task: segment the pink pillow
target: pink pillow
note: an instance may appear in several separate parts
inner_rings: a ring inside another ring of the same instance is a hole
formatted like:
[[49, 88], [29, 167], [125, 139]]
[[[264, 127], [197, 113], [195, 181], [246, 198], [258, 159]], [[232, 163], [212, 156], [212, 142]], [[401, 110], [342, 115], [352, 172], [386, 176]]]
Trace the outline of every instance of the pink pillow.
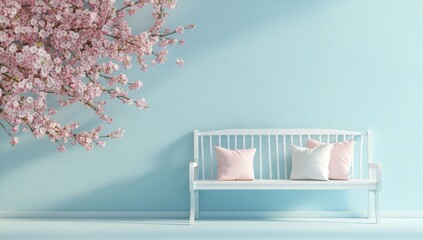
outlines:
[[227, 181], [234, 180], [254, 180], [254, 167], [253, 162], [256, 149], [233, 150], [215, 146], [215, 152], [217, 160], [218, 167], [217, 174], [217, 180]]
[[[350, 172], [351, 164], [353, 160], [354, 148], [355, 141], [345, 141], [343, 142], [337, 142], [333, 143], [333, 147], [331, 153], [330, 161], [329, 166], [329, 179], [344, 180], [350, 180]], [[309, 138], [308, 143], [308, 148], [312, 148], [327, 144]]]

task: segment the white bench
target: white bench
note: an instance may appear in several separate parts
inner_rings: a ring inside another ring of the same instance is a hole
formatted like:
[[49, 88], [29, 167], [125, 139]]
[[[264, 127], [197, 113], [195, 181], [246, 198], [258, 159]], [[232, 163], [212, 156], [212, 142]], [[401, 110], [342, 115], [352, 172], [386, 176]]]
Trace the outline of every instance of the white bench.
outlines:
[[[325, 129], [228, 129], [224, 130], [201, 132], [194, 130], [194, 161], [189, 164], [190, 216], [190, 224], [194, 223], [194, 219], [199, 217], [199, 191], [204, 190], [368, 190], [368, 219], [371, 215], [372, 192], [373, 193], [376, 223], [380, 223], [379, 202], [379, 193], [382, 189], [382, 165], [372, 161], [372, 139], [370, 131], [360, 132]], [[351, 168], [351, 180], [346, 180], [313, 181], [309, 180], [290, 180], [289, 176], [291, 168], [291, 145], [306, 146], [307, 139], [313, 139], [323, 142], [331, 142], [352, 140], [356, 141], [354, 152], [354, 157]], [[214, 145], [232, 149], [256, 148], [257, 150], [254, 161], [255, 176], [256, 180], [252, 181], [216, 181], [217, 163], [215, 159]]]

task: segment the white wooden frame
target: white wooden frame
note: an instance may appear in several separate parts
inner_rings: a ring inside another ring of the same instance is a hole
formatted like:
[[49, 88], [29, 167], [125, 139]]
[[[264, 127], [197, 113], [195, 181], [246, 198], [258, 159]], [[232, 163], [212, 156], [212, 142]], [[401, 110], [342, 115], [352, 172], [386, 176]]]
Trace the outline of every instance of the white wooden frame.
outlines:
[[[368, 190], [368, 218], [371, 218], [372, 209], [371, 205], [374, 200], [374, 207], [376, 223], [380, 223], [379, 194], [382, 189], [382, 164], [373, 162], [372, 138], [371, 131], [360, 132], [328, 129], [229, 129], [203, 132], [194, 130], [194, 159], [189, 165], [190, 215], [190, 224], [194, 223], [194, 219], [199, 218], [199, 190], [206, 190]], [[351, 168], [351, 180], [345, 181], [332, 180], [328, 181], [291, 181], [288, 176], [290, 165], [290, 148], [292, 144], [306, 146], [306, 140], [311, 138], [324, 142], [331, 142], [349, 140], [356, 141], [355, 155]], [[254, 160], [258, 167], [255, 173], [257, 181], [216, 181], [214, 177], [216, 165], [213, 152], [213, 145], [234, 149], [257, 148], [256, 156]], [[374, 196], [372, 200], [371, 192]]]

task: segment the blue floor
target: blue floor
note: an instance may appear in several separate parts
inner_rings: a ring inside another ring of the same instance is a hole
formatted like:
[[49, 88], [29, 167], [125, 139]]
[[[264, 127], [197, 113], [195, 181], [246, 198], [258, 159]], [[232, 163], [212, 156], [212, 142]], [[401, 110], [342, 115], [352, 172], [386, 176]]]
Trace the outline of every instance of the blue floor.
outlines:
[[338, 240], [347, 239], [423, 239], [423, 219], [382, 219], [382, 224], [376, 224], [360, 219], [345, 220], [333, 219], [296, 219], [274, 220], [199, 220], [193, 225], [188, 225], [186, 220], [105, 219], [74, 219], [0, 219], [0, 240], [7, 240], [24, 239], [37, 240], [70, 239], [74, 240], [87, 239], [97, 239], [102, 240], [117, 239], [121, 240], [130, 239], [171, 239], [175, 240], [182, 239], [199, 239], [203, 240], [210, 239], [292, 239], [299, 240], [303, 239], [324, 240], [334, 239]]

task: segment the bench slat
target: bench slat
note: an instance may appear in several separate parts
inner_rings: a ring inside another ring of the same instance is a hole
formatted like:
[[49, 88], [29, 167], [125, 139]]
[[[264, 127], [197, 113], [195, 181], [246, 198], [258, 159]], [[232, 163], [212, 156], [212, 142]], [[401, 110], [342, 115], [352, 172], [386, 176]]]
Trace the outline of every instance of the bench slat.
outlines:
[[209, 136], [209, 148], [210, 162], [209, 160], [210, 164], [210, 177], [213, 178], [214, 178], [213, 173], [213, 148], [212, 146], [213, 136]]
[[360, 137], [360, 154], [359, 159], [361, 168], [360, 169], [360, 179], [363, 179], [362, 173], [362, 169], [363, 155], [363, 141], [364, 143], [363, 137]]
[[280, 169], [279, 154], [279, 146], [278, 135], [275, 136], [276, 148], [276, 155], [277, 171], [277, 179], [280, 179]]
[[209, 131], [199, 132], [199, 135], [310, 135], [324, 135], [328, 134], [333, 135], [339, 134], [354, 135], [362, 135], [364, 132], [347, 131], [343, 130], [325, 129], [226, 129], [224, 130]]
[[259, 154], [260, 166], [259, 170], [260, 172], [260, 179], [262, 179], [262, 172], [263, 174], [262, 167], [262, 137], [263, 136], [259, 135], [259, 148], [260, 156]]
[[268, 154], [269, 170], [269, 179], [272, 179], [272, 166], [271, 151], [271, 144], [270, 140], [271, 136], [269, 134], [268, 139]]
[[200, 138], [201, 142], [200, 140], [201, 148], [201, 157], [202, 165], [201, 163], [202, 167], [202, 179], [205, 179], [205, 165], [204, 150], [204, 138], [202, 135]]
[[237, 181], [228, 181], [206, 180], [202, 180], [194, 181], [194, 189], [199, 190], [351, 190], [355, 189], [376, 190], [378, 186], [376, 180], [364, 180], [356, 179], [347, 181], [337, 180], [323, 181], [301, 180], [274, 180]]
[[286, 135], [283, 135], [283, 139], [284, 155], [284, 178], [286, 179], [288, 178], [287, 171], [287, 161], [286, 146]]

